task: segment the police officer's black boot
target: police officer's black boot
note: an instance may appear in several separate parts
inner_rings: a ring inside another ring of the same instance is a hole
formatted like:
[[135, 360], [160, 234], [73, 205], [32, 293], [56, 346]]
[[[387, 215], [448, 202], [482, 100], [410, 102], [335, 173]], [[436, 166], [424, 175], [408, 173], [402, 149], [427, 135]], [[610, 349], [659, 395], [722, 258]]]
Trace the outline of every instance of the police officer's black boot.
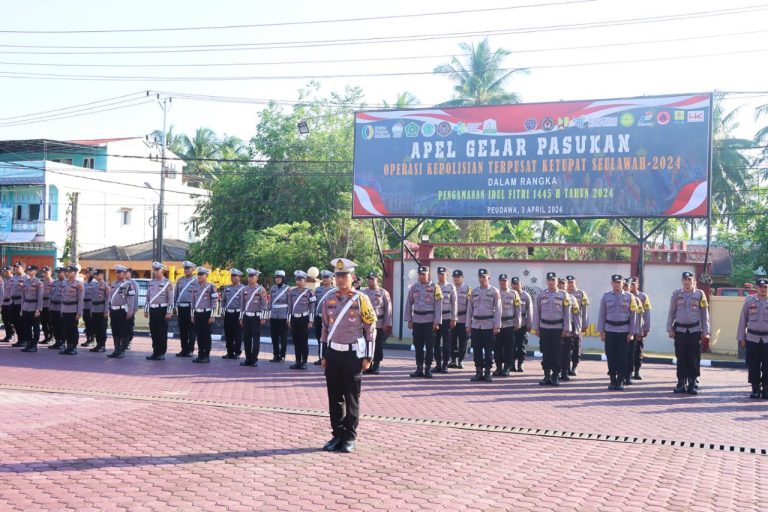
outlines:
[[501, 373], [501, 376], [506, 377], [508, 377], [510, 374], [510, 368], [508, 365], [504, 365], [504, 367]]
[[760, 384], [758, 383], [752, 383], [752, 392], [749, 396], [751, 397], [749, 398], [756, 399], [761, 398], [761, 391]]
[[416, 370], [409, 375], [409, 376], [414, 378], [417, 377], [422, 377], [425, 375], [421, 366], [418, 366]]
[[490, 368], [486, 368], [484, 371], [483, 380], [486, 382], [492, 382], [491, 371], [491, 369]]
[[614, 374], [610, 374], [610, 383], [608, 387], [608, 390], [616, 390], [616, 378]]
[[491, 374], [494, 376], [502, 376], [503, 370], [503, 368], [501, 364], [497, 365], [496, 370]]
[[629, 373], [624, 376], [624, 384], [627, 385], [632, 385], [631, 378], [630, 374]]
[[450, 368], [457, 368], [457, 365], [456, 358], [452, 358], [448, 364], [447, 367]]
[[481, 368], [476, 368], [476, 372], [475, 375], [470, 378], [470, 381], [475, 382], [483, 380], [483, 369]]
[[59, 341], [55, 341], [55, 342], [47, 347], [47, 348], [52, 350], [56, 350], [60, 349], [61, 345]]
[[551, 380], [550, 384], [553, 386], [559, 386], [560, 384], [560, 374], [557, 372], [552, 372]]
[[517, 367], [517, 372], [524, 372], [524, 368], [523, 365], [524, 361], [522, 360], [518, 360]]
[[768, 399], [768, 385], [764, 384], [763, 383], [763, 388], [761, 396], [764, 399]]
[[549, 370], [545, 370], [544, 378], [539, 382], [539, 385], [549, 385], [552, 383]]
[[425, 365], [424, 373], [424, 377], [427, 378], [432, 378], [433, 376], [432, 368], [431, 367], [431, 363]]
[[616, 384], [615, 386], [615, 390], [624, 390], [624, 384], [626, 376], [622, 375], [615, 375], [614, 379], [615, 379]]
[[569, 371], [564, 370], [560, 373], [559, 380], [562, 381], [569, 381], [570, 379], [568, 372]]
[[33, 342], [29, 341], [25, 343], [24, 348], [22, 348], [21, 352], [29, 352], [33, 351], [31, 349], [32, 343]]
[[573, 363], [568, 373], [569, 376], [577, 376], [577, 369], [578, 363]]
[[369, 373], [374, 375], [378, 375], [380, 372], [380, 362], [376, 361], [374, 361], [369, 369], [370, 371]]
[[687, 390], [685, 388], [684, 379], [682, 378], [678, 378], [678, 381], [676, 386], [673, 391], [675, 393], [680, 394], [678, 393], [683, 393]]
[[696, 379], [695, 377], [693, 378], [689, 378], [688, 380], [687, 393], [690, 395], [697, 395], [698, 393], [696, 383]]

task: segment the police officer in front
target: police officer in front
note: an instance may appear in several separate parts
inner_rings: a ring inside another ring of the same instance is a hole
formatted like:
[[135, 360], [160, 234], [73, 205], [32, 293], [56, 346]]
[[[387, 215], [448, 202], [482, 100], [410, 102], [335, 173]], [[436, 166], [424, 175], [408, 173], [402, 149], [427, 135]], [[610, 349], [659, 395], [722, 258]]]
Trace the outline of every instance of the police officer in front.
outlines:
[[509, 276], [503, 273], [499, 275], [499, 291], [501, 298], [501, 327], [499, 332], [495, 339], [494, 348], [494, 356], [496, 367], [493, 376], [509, 376], [513, 365], [514, 335], [515, 331], [519, 329], [521, 324], [520, 308], [522, 304], [519, 296], [517, 292], [509, 287]]
[[173, 285], [165, 276], [166, 266], [159, 262], [153, 262], [152, 266], [153, 272], [153, 278], [148, 284], [144, 313], [144, 317], [149, 319], [149, 324], [153, 353], [146, 357], [147, 360], [164, 360], [167, 351], [168, 325], [173, 309]]
[[240, 366], [249, 366], [254, 367], [258, 366], [258, 357], [260, 350], [261, 325], [265, 323], [265, 313], [268, 307], [268, 299], [266, 291], [257, 281], [262, 272], [248, 267], [246, 271], [247, 277], [247, 286], [242, 287], [240, 302], [243, 306], [241, 312], [241, 323], [245, 353], [245, 361], [240, 362]]
[[696, 381], [700, 374], [699, 367], [699, 362], [701, 354], [701, 343], [709, 338], [710, 333], [709, 310], [708, 301], [703, 291], [696, 288], [696, 281], [693, 273], [687, 271], [682, 273], [681, 280], [683, 287], [672, 293], [667, 320], [667, 330], [670, 338], [674, 339], [677, 362], [677, 385], [674, 389], [674, 393], [687, 393], [693, 395], [698, 394]]
[[644, 339], [648, 336], [651, 326], [651, 304], [649, 296], [639, 289], [639, 280], [633, 277], [634, 281], [630, 285], [630, 292], [634, 294], [639, 299], [642, 313], [642, 318], [639, 326], [638, 333], [635, 338], [635, 345], [633, 353], [630, 356], [630, 361], [634, 370], [631, 380], [643, 380], [639, 372], [641, 367], [644, 354]]
[[79, 334], [78, 325], [83, 313], [83, 299], [84, 293], [83, 284], [76, 279], [80, 269], [76, 265], [71, 265], [66, 268], [66, 275], [67, 279], [63, 288], [61, 316], [62, 327], [66, 340], [66, 349], [62, 350], [59, 354], [70, 355], [76, 355], [79, 338]]
[[464, 369], [463, 360], [467, 351], [467, 342], [468, 338], [466, 328], [467, 298], [471, 288], [464, 281], [462, 269], [455, 269], [452, 274], [454, 286], [456, 290], [457, 304], [457, 309], [456, 322], [454, 327], [451, 331], [451, 340], [452, 356], [451, 361], [448, 365], [448, 368]]
[[83, 312], [84, 332], [86, 340], [82, 345], [84, 347], [90, 347], [94, 340], [91, 322], [91, 307], [92, 293], [93, 273], [94, 269], [91, 267], [87, 267], [85, 272], [83, 285], [84, 289], [84, 308]]
[[128, 342], [129, 330], [128, 318], [135, 316], [134, 301], [131, 295], [132, 291], [129, 283], [127, 279], [128, 268], [122, 265], [115, 265], [116, 281], [111, 285], [108, 301], [110, 321], [114, 346], [114, 351], [106, 356], [110, 358], [124, 358]]
[[221, 298], [226, 354], [222, 356], [222, 359], [239, 359], [242, 349], [242, 329], [240, 324], [241, 310], [241, 292], [244, 286], [241, 282], [242, 272], [236, 268], [232, 268], [229, 273], [231, 280], [231, 284], [224, 287], [221, 293]]
[[214, 322], [218, 307], [220, 295], [214, 284], [208, 282], [208, 277], [211, 270], [204, 267], [199, 266], [197, 270], [198, 281], [192, 288], [192, 302], [194, 313], [192, 320], [195, 328], [198, 347], [198, 357], [192, 360], [195, 363], [209, 363], [212, 340], [211, 329]]
[[316, 313], [313, 324], [314, 326], [315, 336], [318, 343], [318, 359], [313, 363], [316, 365], [321, 365], [320, 350], [320, 343], [319, 343], [322, 333], [322, 317], [320, 313], [323, 303], [331, 291], [335, 291], [336, 289], [333, 283], [334, 274], [327, 270], [323, 270], [320, 272], [321, 284], [315, 288], [315, 295], [317, 300], [316, 305]]
[[329, 412], [333, 438], [322, 447], [326, 451], [339, 451], [346, 453], [354, 452], [359, 420], [359, 404], [362, 376], [362, 372], [370, 367], [372, 357], [375, 351], [375, 331], [376, 315], [367, 295], [352, 289], [352, 274], [357, 264], [345, 258], [338, 258], [331, 261], [336, 273], [336, 290], [323, 304], [320, 314], [323, 318], [323, 331], [321, 337], [321, 352], [326, 381], [329, 403]]
[[125, 345], [125, 350], [130, 350], [133, 338], [134, 338], [135, 324], [135, 315], [138, 311], [139, 290], [138, 285], [133, 276], [133, 269], [127, 266], [126, 278], [129, 288], [128, 295], [129, 293], [129, 300], [133, 303], [130, 307], [134, 314], [126, 317], [127, 329], [127, 342]]
[[50, 300], [51, 292], [54, 282], [54, 281], [51, 277], [50, 267], [45, 266], [41, 268], [42, 277], [41, 280], [44, 286], [43, 305], [40, 318], [41, 329], [43, 333], [43, 340], [41, 340], [40, 344], [47, 344], [51, 341], [53, 336], [50, 319]]
[[309, 336], [309, 330], [312, 326], [315, 313], [316, 298], [313, 291], [306, 287], [307, 274], [301, 270], [296, 270], [294, 274], [296, 286], [288, 292], [289, 317], [288, 324], [291, 330], [295, 351], [295, 363], [290, 365], [289, 369], [307, 369], [307, 365], [309, 350], [308, 340]]
[[36, 265], [29, 265], [26, 269], [28, 278], [23, 284], [23, 300], [21, 309], [23, 330], [23, 336], [21, 337], [25, 342], [25, 348], [21, 351], [30, 353], [37, 352], [40, 332], [40, 318], [43, 306], [44, 288], [44, 284], [36, 277], [37, 269]]
[[22, 314], [22, 309], [24, 285], [29, 278], [25, 272], [25, 266], [23, 262], [17, 261], [14, 265], [14, 274], [11, 279], [11, 297], [12, 301], [11, 314], [11, 320], [17, 335], [17, 342], [11, 345], [13, 347], [23, 347], [27, 344], [24, 338], [24, 330]]
[[544, 377], [538, 384], [559, 386], [564, 338], [569, 335], [571, 327], [571, 310], [570, 303], [565, 292], [557, 289], [557, 277], [555, 272], [547, 272], [546, 277], [548, 287], [537, 295], [534, 305], [534, 317], [532, 326], [540, 336], [540, 350], [542, 354], [542, 365], [544, 372]]
[[570, 305], [571, 315], [571, 324], [568, 335], [564, 337], [563, 341], [561, 367], [560, 377], [560, 381], [570, 381], [569, 371], [571, 362], [571, 349], [574, 335], [580, 333], [582, 329], [582, 320], [579, 302], [576, 297], [567, 291], [566, 287], [567, 279], [559, 276], [558, 281], [558, 288], [566, 293], [568, 301]]
[[176, 357], [191, 357], [194, 352], [196, 339], [195, 331], [192, 321], [193, 311], [191, 293], [191, 289], [197, 282], [197, 278], [194, 274], [197, 265], [190, 261], [183, 261], [183, 269], [184, 275], [176, 280], [174, 291], [174, 302], [178, 321], [180, 342], [180, 352], [176, 353]]
[[441, 324], [435, 335], [435, 341], [434, 356], [436, 365], [433, 371], [436, 373], [446, 373], [452, 350], [451, 339], [451, 330], [456, 326], [457, 312], [457, 295], [455, 286], [451, 283], [447, 282], [446, 277], [447, 271], [445, 267], [438, 267], [437, 271], [438, 277], [438, 281], [437, 286], [440, 287], [442, 295], [442, 319]]
[[7, 343], [11, 341], [15, 332], [12, 319], [12, 307], [11, 288], [13, 283], [11, 266], [4, 266], [2, 270], [2, 320], [5, 331], [5, 336], [0, 342]]
[[493, 364], [493, 338], [499, 334], [501, 326], [502, 309], [500, 291], [489, 284], [489, 277], [487, 269], [479, 268], [478, 273], [478, 280], [480, 285], [469, 292], [467, 312], [467, 332], [471, 337], [475, 368], [476, 374], [469, 380], [491, 382], [491, 368]]
[[380, 362], [384, 359], [383, 350], [385, 342], [392, 331], [392, 302], [389, 292], [380, 286], [378, 280], [378, 275], [375, 271], [368, 274], [368, 286], [361, 291], [368, 296], [371, 303], [377, 316], [376, 329], [375, 349], [372, 366], [363, 373], [378, 375], [380, 372]]
[[285, 359], [287, 348], [287, 340], [288, 298], [288, 294], [290, 287], [285, 281], [285, 271], [281, 270], [277, 270], [274, 274], [274, 283], [270, 290], [269, 316], [270, 320], [270, 331], [273, 347], [273, 359], [269, 362], [280, 362]]
[[637, 324], [638, 318], [635, 298], [628, 292], [623, 290], [623, 280], [621, 275], [615, 274], [611, 277], [612, 291], [604, 294], [601, 298], [597, 328], [602, 340], [605, 344], [605, 351], [610, 379], [609, 390], [623, 390], [628, 360], [629, 345], [637, 331]]
[[96, 345], [89, 350], [92, 352], [101, 353], [106, 352], [107, 326], [110, 310], [107, 304], [110, 294], [109, 286], [104, 279], [104, 269], [95, 269], [93, 272], [94, 280], [92, 284], [91, 307], [91, 319], [92, 331]]
[[736, 337], [741, 347], [746, 349], [746, 361], [748, 368], [748, 381], [753, 389], [749, 397], [755, 399], [759, 398], [768, 399], [768, 278], [758, 278], [756, 282], [756, 295], [747, 297], [742, 307]]
[[572, 274], [565, 277], [567, 281], [566, 291], [575, 298], [579, 307], [580, 315], [580, 330], [576, 332], [572, 332], [569, 338], [570, 360], [563, 369], [567, 371], [568, 376], [577, 376], [577, 368], [581, 358], [582, 342], [582, 334], [585, 333], [589, 325], [589, 298], [586, 292], [578, 288], [576, 279]]
[[434, 332], [438, 330], [442, 321], [442, 295], [441, 288], [429, 280], [429, 268], [421, 265], [418, 269], [418, 281], [411, 286], [409, 290], [405, 307], [405, 319], [408, 323], [408, 328], [412, 330], [417, 369], [409, 377], [432, 377], [431, 365], [433, 360], [434, 350]]
[[47, 349], [60, 350], [65, 343], [64, 335], [62, 331], [61, 316], [61, 306], [63, 289], [66, 283], [65, 278], [65, 267], [56, 267], [57, 278], [54, 282], [51, 288], [50, 309], [49, 313], [53, 339], [54, 339], [54, 344], [49, 345]]
[[512, 366], [511, 371], [523, 372], [528, 340], [528, 331], [530, 331], [533, 317], [533, 300], [529, 293], [523, 289], [519, 277], [515, 276], [511, 278], [511, 288], [518, 293], [521, 303], [520, 307], [521, 323], [520, 328], [513, 332], [514, 337], [513, 354], [513, 360], [517, 362], [517, 367]]

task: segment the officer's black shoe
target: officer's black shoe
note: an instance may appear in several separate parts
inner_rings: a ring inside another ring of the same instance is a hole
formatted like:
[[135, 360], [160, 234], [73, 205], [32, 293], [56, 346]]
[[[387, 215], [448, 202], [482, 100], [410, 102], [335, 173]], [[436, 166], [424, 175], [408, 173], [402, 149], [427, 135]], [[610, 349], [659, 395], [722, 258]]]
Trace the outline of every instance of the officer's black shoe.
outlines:
[[102, 348], [100, 345], [96, 345], [96, 346], [90, 349], [89, 351], [92, 352], [99, 352], [103, 349]]
[[424, 375], [424, 373], [422, 369], [421, 368], [417, 368], [417, 370], [411, 373], [409, 376], [413, 378], [419, 377], [423, 377]]
[[624, 377], [624, 384], [627, 385], [631, 385], [633, 384], [629, 375], [628, 375]]
[[278, 356], [274, 356], [270, 361], [271, 362], [280, 362], [281, 360], [282, 359]]
[[289, 369], [296, 370], [301, 369], [301, 363], [297, 363], [299, 362], [292, 364], [289, 367]]
[[560, 385], [560, 381], [559, 374], [555, 372], [553, 375], [552, 375], [550, 384], [553, 386], [558, 386]]
[[186, 352], [182, 350], [174, 355], [177, 357], [187, 357], [187, 356]]
[[26, 343], [21, 341], [18, 341], [10, 346], [15, 347], [22, 347], [26, 346]]
[[322, 449], [329, 452], [338, 450], [344, 442], [342, 438], [338, 437], [333, 437], [332, 439], [325, 443]]
[[569, 381], [570, 379], [570, 378], [567, 371], [562, 371], [560, 375], [559, 380], [564, 381]]
[[338, 450], [343, 453], [351, 453], [356, 449], [356, 445], [354, 440], [349, 440], [344, 442], [343, 443]]
[[643, 380], [643, 379], [639, 373], [639, 369], [638, 371], [635, 371], [632, 377], [632, 379], [637, 380]]
[[517, 368], [517, 372], [524, 372], [523, 362], [519, 360]]
[[106, 356], [106, 357], [111, 358], [115, 358], [119, 352], [118, 350], [114, 350], [114, 351]]
[[303, 361], [300, 365], [300, 369], [305, 370], [307, 369], [307, 364], [304, 362]]
[[749, 398], [756, 399], [761, 398], [761, 392], [760, 385], [758, 384], [752, 384], [752, 392], [749, 396], [751, 397]]
[[254, 366], [254, 362], [247, 359], [246, 360], [239, 363], [240, 366]]
[[372, 366], [368, 369], [370, 370], [370, 374], [375, 375], [379, 375], [380, 373], [380, 364], [376, 362], [374, 362]]
[[623, 390], [625, 389], [624, 384], [624, 379], [620, 377], [618, 377], [617, 380], [617, 382], [615, 386], [615, 390]]
[[11, 339], [12, 338], [6, 337], [1, 339], [0, 338], [0, 343], [8, 343]]
[[76, 347], [73, 347], [64, 352], [64, 355], [77, 355], [77, 351]]
[[610, 378], [610, 383], [608, 387], [608, 390], [616, 390], [616, 381], [615, 376], [611, 375]]
[[229, 353], [223, 356], [222, 355], [222, 359], [236, 359], [236, 355], [235, 357], [234, 354], [229, 354]]
[[698, 393], [696, 384], [696, 380], [696, 378], [689, 379], [688, 384], [687, 390], [686, 390], [689, 395], [697, 395]]
[[764, 399], [768, 399], [768, 387], [762, 391], [761, 397]]
[[492, 374], [494, 376], [501, 376], [503, 371], [502, 368], [498, 367], [497, 368]]
[[153, 354], [151, 355], [146, 357], [147, 360], [160, 361], [165, 360], [165, 356], [161, 354]]
[[48, 346], [48, 349], [57, 350], [61, 348], [62, 344], [63, 343], [57, 342], [56, 342], [52, 345]]
[[21, 352], [23, 352], [32, 353], [37, 352], [38, 348], [32, 345], [21, 350]]
[[510, 369], [508, 368], [504, 368], [501, 373], [502, 378], [503, 377], [507, 377], [510, 376]]
[[322, 361], [323, 360], [319, 359], [317, 360], [312, 364], [319, 366], [322, 365]]
[[464, 367], [463, 360], [462, 362], [461, 360], [456, 363], [456, 367], [459, 369], [464, 369]]
[[447, 367], [450, 368], [458, 368], [457, 363], [455, 359], [453, 359], [448, 363]]
[[191, 362], [196, 363], [210, 363], [210, 360], [208, 356], [202, 356], [198, 355], [198, 357], [192, 360], [194, 361]]
[[118, 351], [116, 355], [113, 357], [118, 358], [125, 358], [125, 352], [121, 350], [122, 351]]
[[67, 352], [68, 348], [67, 346], [62, 346], [60, 350], [59, 349], [59, 354], [63, 355]]
[[686, 392], [685, 385], [683, 379], [678, 379], [677, 385], [676, 386], [673, 391], [673, 392], [677, 394], [684, 393]]
[[484, 382], [492, 382], [491, 372], [490, 368], [486, 368], [488, 369], [485, 369], [483, 377]]
[[578, 375], [577, 371], [576, 366], [574, 366], [566, 373], [570, 376], [576, 376]]
[[483, 380], [483, 376], [482, 371], [483, 370], [479, 369], [477, 371], [476, 369], [476, 374], [474, 376], [470, 378], [470, 381], [475, 382]]
[[433, 373], [430, 367], [427, 367], [426, 371], [424, 373], [424, 377], [427, 378], [431, 378], [433, 377]]
[[551, 382], [550, 372], [548, 371], [546, 372], [545, 373], [544, 377], [539, 383], [539, 385], [550, 385], [552, 381]]
[[431, 373], [442, 373], [442, 368], [441, 364], [437, 364], [434, 368], [431, 369]]
[[89, 347], [93, 345], [95, 343], [91, 340], [85, 340], [87, 341], [82, 344], [83, 347]]

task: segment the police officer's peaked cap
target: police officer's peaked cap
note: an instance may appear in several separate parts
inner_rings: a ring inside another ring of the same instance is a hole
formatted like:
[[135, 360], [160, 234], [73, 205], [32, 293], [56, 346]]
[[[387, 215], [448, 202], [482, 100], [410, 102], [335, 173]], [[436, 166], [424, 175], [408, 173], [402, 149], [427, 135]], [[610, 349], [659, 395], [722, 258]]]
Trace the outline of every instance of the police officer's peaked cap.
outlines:
[[456, 269], [458, 270], [454, 270], [452, 274], [453, 277], [463, 277], [463, 275], [464, 275], [462, 270]]
[[190, 261], [184, 261], [181, 265], [185, 268], [196, 268], [197, 265], [194, 263]]
[[55, 268], [57, 269], [55, 269], [57, 273], [59, 272], [63, 272], [67, 269], [65, 267], [61, 266], [57, 267]]
[[11, 267], [6, 265], [6, 266], [3, 267], [3, 271], [10, 271], [11, 269]]
[[47, 266], [43, 266], [41, 269], [42, 272], [50, 271], [50, 268]]
[[79, 270], [77, 265], [69, 265], [66, 269], [67, 271], [74, 272], [78, 272]]
[[437, 267], [437, 273], [440, 274], [445, 274], [446, 272], [446, 268], [441, 266]]
[[520, 283], [520, 278], [517, 276], [513, 276], [511, 279], [511, 283], [514, 284]]
[[574, 281], [577, 279], [572, 275], [567, 275], [566, 278], [567, 281]]
[[91, 272], [95, 269], [92, 267], [88, 267], [87, 266], [86, 271]]
[[612, 283], [613, 282], [619, 282], [623, 281], [623, 277], [619, 274], [615, 274], [611, 276]]
[[627, 279], [630, 284], [637, 283], [638, 281], [639, 280], [635, 277], [630, 277]]
[[127, 272], [128, 270], [128, 268], [122, 265], [118, 265], [120, 264], [116, 265], [115, 266], [115, 271], [118, 272]]
[[557, 278], [557, 276], [555, 272], [547, 272], [546, 277], [547, 280], [556, 280]]
[[303, 280], [307, 279], [308, 276], [307, 273], [301, 270], [296, 270], [295, 272], [294, 270], [294, 275], [295, 279], [303, 279]]
[[210, 269], [207, 268], [202, 266], [198, 266], [197, 269], [198, 276], [199, 274], [203, 274], [207, 275], [210, 274]]
[[331, 265], [332, 265], [336, 274], [347, 274], [353, 272], [357, 266], [357, 264], [350, 260], [345, 258], [336, 258], [331, 261]]
[[283, 279], [286, 275], [284, 270], [276, 270], [274, 274], [274, 277], [283, 277]]
[[764, 286], [768, 285], [768, 278], [763, 278], [765, 277], [761, 278], [757, 278], [755, 282], [756, 285], [759, 286]]
[[418, 271], [419, 274], [425, 274], [430, 272], [430, 270], [428, 266], [419, 266]]
[[488, 270], [484, 268], [480, 268], [479, 270], [478, 268], [478, 276], [487, 276], [488, 274]]
[[14, 267], [15, 266], [25, 267], [24, 263], [21, 261], [17, 261], [14, 263]]
[[370, 279], [376, 279], [379, 277], [377, 273], [374, 271], [370, 272], [369, 272], [367, 276]]
[[320, 277], [323, 278], [328, 278], [333, 277], [334, 273], [328, 270], [322, 270], [320, 273]]
[[30, 265], [25, 269], [28, 271], [37, 271], [38, 269], [39, 268], [35, 265]]
[[690, 278], [694, 277], [694, 274], [692, 272], [688, 271], [684, 271], [682, 274], [682, 278], [684, 279], [686, 278]]
[[94, 275], [99, 275], [104, 274], [104, 270], [102, 269], [94, 269]]
[[[155, 270], [166, 270], [166, 266], [164, 265], [160, 262], [153, 262], [152, 267]], [[93, 270], [91, 269], [89, 268], [89, 270]]]
[[508, 279], [508, 275], [504, 273], [500, 273], [502, 274], [499, 274], [498, 279], [500, 281], [507, 281]]
[[245, 272], [249, 275], [247, 276], [257, 276], [261, 275], [261, 272], [255, 269], [251, 268], [247, 268]]
[[563, 276], [557, 278], [558, 283], [565, 283], [566, 281], [566, 280]]
[[243, 274], [243, 272], [235, 268], [234, 268], [229, 271], [229, 272], [231, 276], [242, 276]]

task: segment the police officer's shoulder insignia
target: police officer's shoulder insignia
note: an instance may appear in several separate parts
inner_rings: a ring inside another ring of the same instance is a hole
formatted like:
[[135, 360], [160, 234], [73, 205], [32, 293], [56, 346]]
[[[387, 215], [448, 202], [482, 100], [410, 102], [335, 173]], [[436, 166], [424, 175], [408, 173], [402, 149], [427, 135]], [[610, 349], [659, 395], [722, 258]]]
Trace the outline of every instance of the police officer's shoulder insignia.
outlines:
[[513, 290], [514, 294], [514, 303], [516, 306], [520, 306], [522, 303], [520, 295], [517, 291]]
[[632, 300], [630, 302], [630, 311], [634, 312], [638, 312], [638, 309], [637, 302], [633, 297]]
[[369, 324], [375, 324], [378, 318], [375, 311], [372, 305], [368, 296], [363, 293], [358, 294], [360, 305], [361, 317], [364, 323]]
[[572, 313], [575, 314], [579, 314], [580, 312], [578, 301], [574, 301], [572, 305]]
[[437, 300], [442, 300], [443, 294], [440, 286], [435, 286], [434, 294], [434, 298]]
[[644, 309], [649, 311], [650, 309], [651, 311], [651, 305], [649, 297], [646, 294], [645, 299], [643, 306]]
[[311, 303], [315, 303], [317, 300], [316, 296], [312, 295], [310, 295], [308, 301]]
[[708, 301], [704, 292], [700, 292], [701, 294], [701, 298], [699, 302], [699, 307], [703, 309], [703, 308], [707, 308], [709, 306]]
[[565, 307], [570, 305], [570, 300], [569, 302], [568, 297], [564, 295], [562, 301], [562, 305]]
[[585, 306], [590, 304], [590, 302], [586, 292], [582, 291], [582, 298], [581, 303], [584, 307]]

